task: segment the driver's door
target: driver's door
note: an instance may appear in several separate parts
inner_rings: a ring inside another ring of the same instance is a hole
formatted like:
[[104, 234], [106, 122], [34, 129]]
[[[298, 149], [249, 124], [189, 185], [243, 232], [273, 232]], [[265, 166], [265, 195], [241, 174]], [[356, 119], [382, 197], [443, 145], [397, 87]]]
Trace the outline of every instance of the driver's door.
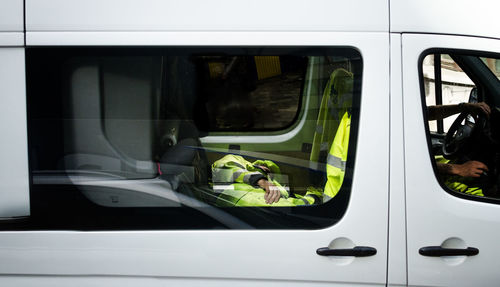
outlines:
[[[431, 152], [431, 137], [436, 144], [438, 138], [430, 135], [434, 127], [428, 128], [424, 115], [426, 108], [425, 91], [430, 88], [424, 84], [425, 70], [423, 66], [426, 56], [436, 52], [443, 53], [457, 51], [474, 54], [478, 52], [493, 58], [500, 58], [500, 40], [438, 35], [403, 34], [402, 39], [405, 156], [407, 229], [408, 285], [440, 286], [467, 286], [490, 285], [500, 280], [498, 269], [500, 234], [500, 200], [482, 197], [464, 196], [447, 189], [437, 178], [432, 163], [434, 156]], [[459, 254], [469, 253], [469, 255], [448, 256], [450, 249], [459, 249]], [[474, 249], [466, 249], [470, 247], [475, 248], [480, 252], [474, 256]], [[464, 92], [467, 100], [470, 88], [468, 92]], [[426, 251], [423, 247], [433, 247]], [[444, 251], [446, 256], [438, 256]]]

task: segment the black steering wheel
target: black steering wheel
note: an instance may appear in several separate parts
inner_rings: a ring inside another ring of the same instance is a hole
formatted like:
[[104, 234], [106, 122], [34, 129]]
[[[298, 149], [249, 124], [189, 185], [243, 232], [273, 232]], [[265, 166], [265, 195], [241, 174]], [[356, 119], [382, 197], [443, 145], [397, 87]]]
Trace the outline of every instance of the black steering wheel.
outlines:
[[468, 149], [476, 136], [481, 133], [487, 123], [485, 115], [481, 113], [477, 115], [475, 115], [467, 111], [465, 111], [458, 116], [450, 127], [445, 137], [443, 147], [442, 145], [443, 156], [448, 159], [454, 159], [464, 154]]

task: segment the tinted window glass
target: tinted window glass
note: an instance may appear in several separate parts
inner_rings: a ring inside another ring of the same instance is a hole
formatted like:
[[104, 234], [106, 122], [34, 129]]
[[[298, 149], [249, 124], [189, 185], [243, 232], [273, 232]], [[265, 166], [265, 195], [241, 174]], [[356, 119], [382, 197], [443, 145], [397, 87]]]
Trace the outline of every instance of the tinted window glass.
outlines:
[[497, 202], [500, 195], [498, 190], [500, 163], [500, 113], [498, 107], [500, 96], [500, 82], [496, 76], [492, 74], [490, 64], [496, 62], [496, 58], [483, 58], [474, 53], [452, 52], [440, 52], [424, 56], [422, 63], [422, 80], [426, 106], [431, 154], [434, 160], [436, 175], [444, 188], [453, 194], [471, 199]]
[[89, 230], [116, 229], [263, 228], [320, 228], [333, 224], [340, 219], [347, 207], [353, 167], [361, 85], [362, 61], [358, 51], [346, 48], [216, 48], [59, 48], [47, 47], [27, 49], [27, 64], [31, 185], [31, 217], [27, 227], [38, 229], [65, 228]]
[[[475, 85], [467, 75], [448, 54], [439, 54], [440, 63], [438, 67], [440, 76], [440, 85], [436, 86], [436, 83], [434, 59], [435, 55], [429, 55], [424, 59], [423, 64], [424, 83], [426, 94], [426, 102], [427, 106], [433, 106], [437, 104], [446, 105], [467, 102], [471, 91]], [[438, 126], [442, 126], [439, 130], [440, 133], [447, 131], [458, 115], [457, 114], [441, 119], [437, 119], [429, 122], [429, 127], [431, 131], [438, 132]], [[440, 89], [436, 94], [436, 88]], [[436, 98], [438, 102], [441, 100], [441, 102], [436, 104]]]
[[487, 66], [492, 72], [496, 77], [500, 79], [500, 59], [493, 58], [489, 57], [481, 57], [481, 59], [485, 62]]

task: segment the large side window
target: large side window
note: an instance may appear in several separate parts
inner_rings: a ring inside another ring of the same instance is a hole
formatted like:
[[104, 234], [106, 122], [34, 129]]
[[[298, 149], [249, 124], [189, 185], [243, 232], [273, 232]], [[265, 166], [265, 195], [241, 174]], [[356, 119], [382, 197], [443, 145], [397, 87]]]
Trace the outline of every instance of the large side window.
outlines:
[[437, 51], [422, 57], [421, 68], [422, 89], [424, 97], [426, 119], [428, 123], [428, 136], [431, 155], [435, 164], [436, 175], [444, 188], [456, 195], [472, 199], [492, 201], [497, 202], [500, 195], [498, 190], [500, 163], [500, 113], [498, 108], [500, 103], [500, 83], [496, 69], [498, 56], [486, 56], [471, 52], [449, 51]]
[[182, 47], [142, 48], [65, 48], [41, 47], [27, 49], [28, 121], [31, 182], [31, 217], [23, 227], [30, 229], [75, 229], [88, 230], [131, 229], [286, 228], [322, 228], [333, 224], [341, 218], [347, 207], [354, 164], [361, 84], [362, 62], [360, 54], [352, 48], [324, 48], [210, 47], [204, 48]]

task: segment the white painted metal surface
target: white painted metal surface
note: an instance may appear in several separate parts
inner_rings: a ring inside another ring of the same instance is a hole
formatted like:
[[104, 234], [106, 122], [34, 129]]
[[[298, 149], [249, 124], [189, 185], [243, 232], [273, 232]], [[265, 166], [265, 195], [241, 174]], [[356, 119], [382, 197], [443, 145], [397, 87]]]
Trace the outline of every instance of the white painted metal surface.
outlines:
[[[199, 278], [194, 278], [190, 279], [184, 278], [152, 277], [135, 277], [113, 276], [53, 276], [8, 276], [4, 277], [10, 284], [6, 286], [22, 287], [29, 286], [44, 287], [63, 286], [82, 287], [95, 286], [118, 287], [150, 286], [153, 287], [176, 286], [192, 286], [215, 287], [231, 287], [235, 286], [246, 287], [262, 287], [266, 286], [281, 287], [306, 287], [310, 286], [310, 282], [297, 280], [293, 280], [279, 282], [271, 280], [241, 280], [230, 278], [221, 279]], [[336, 287], [365, 287], [365, 284], [339, 283]], [[318, 282], [314, 286], [333, 286], [329, 282]]]
[[250, 46], [255, 45], [272, 46], [289, 45], [294, 46], [325, 45], [329, 43], [332, 37], [340, 37], [347, 40], [359, 37], [360, 33], [332, 32], [250, 32], [243, 31], [241, 32], [129, 32], [125, 33], [121, 32], [28, 32], [26, 41], [28, 46], [48, 46], [52, 45], [65, 46], [93, 45], [100, 46], [180, 46], [178, 45], [191, 46], [204, 45], [211, 46]]
[[[342, 33], [314, 33], [316, 45], [341, 46], [352, 46], [359, 49], [363, 57], [363, 77], [360, 125], [353, 184], [349, 206], [343, 219], [337, 224], [327, 229], [312, 231], [184, 231], [138, 232], [4, 232], [0, 234], [0, 269], [3, 274], [57, 274], [73, 276], [100, 275], [105, 276], [143, 276], [189, 278], [226, 278], [308, 282], [308, 284], [327, 282], [384, 285], [386, 281], [387, 243], [388, 180], [379, 180], [388, 177], [389, 137], [389, 61], [388, 57], [389, 39], [387, 33], [360, 33], [348, 36]], [[348, 238], [357, 245], [375, 247], [378, 255], [364, 258], [341, 259], [317, 256], [316, 248], [327, 246], [336, 238]], [[287, 45], [293, 44], [287, 33], [275, 33], [275, 41]], [[260, 35], [256, 34], [249, 42], [261, 44]], [[50, 264], [30, 264], [33, 257], [39, 262], [50, 262]], [[225, 35], [221, 37], [231, 44], [231, 34]], [[199, 45], [207, 44], [200, 40]]]
[[0, 46], [20, 46], [24, 45], [24, 23], [23, 0], [3, 0], [0, 4]]
[[0, 218], [23, 216], [29, 215], [29, 200], [27, 144], [26, 103], [25, 76], [24, 66], [25, 61], [23, 48], [0, 48], [0, 97], [0, 131], [1, 137], [0, 162], [3, 162], [0, 166]]
[[[496, 266], [500, 251], [496, 246], [500, 240], [499, 224], [500, 206], [459, 199], [445, 192], [435, 179], [425, 137], [418, 72], [418, 58], [425, 49], [437, 47], [468, 49], [500, 53], [500, 41], [478, 37], [500, 38], [498, 19], [500, 2], [484, 0], [472, 1], [390, 1], [391, 20], [389, 21], [389, 0], [330, 1], [326, 0], [298, 1], [261, 0], [250, 2], [222, 0], [211, 1], [113, 0], [26, 0], [27, 46], [170, 46], [350, 46], [360, 50], [363, 58], [362, 106], [352, 194], [345, 217], [336, 225], [322, 230], [308, 231], [271, 230], [223, 231], [141, 231], [127, 232], [13, 231], [0, 233], [0, 286], [84, 286], [99, 284], [108, 286], [184, 284], [197, 286], [258, 285], [318, 286], [335, 283], [339, 286], [361, 284], [400, 286], [407, 285], [456, 286], [489, 285], [500, 280]], [[2, 137], [0, 176], [0, 217], [29, 215], [24, 48], [0, 48], [0, 130]], [[3, 0], [0, 4], [0, 46], [20, 46], [24, 45], [23, 0]], [[419, 256], [418, 248], [437, 244], [453, 237], [480, 249], [480, 254], [460, 262]], [[349, 260], [317, 256], [315, 250], [339, 238], [347, 238], [356, 244], [376, 247], [377, 256]], [[403, 34], [416, 33], [469, 35], [473, 37]], [[259, 137], [244, 139], [256, 143]]]
[[238, 1], [224, 0], [205, 1], [189, 0], [180, 1], [172, 0], [89, 0], [85, 1], [73, 0], [48, 0], [44, 1], [32, 0], [26, 0], [26, 24], [28, 32], [41, 31], [85, 31], [89, 32], [130, 31], [287, 31], [358, 31], [380, 32], [388, 30], [388, 0], [378, 0], [366, 1], [362, 0], [344, 1], [315, 0], [306, 2], [298, 0], [285, 1], [279, 0]]
[[404, 169], [404, 137], [402, 102], [402, 70], [401, 47], [401, 35], [395, 34], [391, 35], [390, 66], [391, 79], [390, 84], [390, 169], [389, 185], [390, 187], [389, 200], [389, 222], [388, 245], [388, 285], [392, 286], [407, 285], [406, 257], [406, 223], [405, 200]]
[[[418, 59], [427, 48], [445, 48], [484, 51], [500, 53], [500, 40], [453, 36], [431, 35], [403, 35], [403, 78], [405, 151], [406, 179], [408, 258], [408, 285], [443, 286], [490, 286], [500, 281], [500, 276], [495, 266], [500, 256], [498, 245], [500, 238], [500, 232], [497, 228], [500, 224], [500, 205], [485, 203], [459, 198], [447, 193], [439, 184], [433, 172], [425, 133], [418, 70]], [[450, 239], [456, 242], [462, 241], [465, 246], [479, 248], [478, 256], [447, 258], [434, 258], [421, 256], [418, 252], [419, 248], [426, 246], [438, 246]]]
[[24, 32], [24, 23], [23, 0], [2, 0], [0, 7], [0, 32]]
[[417, 1], [405, 1], [391, 0], [391, 32], [406, 33], [404, 32], [421, 33], [452, 34], [500, 38], [500, 26], [498, 23], [498, 13], [500, 10], [500, 1], [482, 0], [470, 1], [466, 0], [446, 1], [425, 0]]
[[0, 32], [0, 47], [4, 46], [11, 47], [23, 46], [24, 44], [24, 33], [22, 32]]

